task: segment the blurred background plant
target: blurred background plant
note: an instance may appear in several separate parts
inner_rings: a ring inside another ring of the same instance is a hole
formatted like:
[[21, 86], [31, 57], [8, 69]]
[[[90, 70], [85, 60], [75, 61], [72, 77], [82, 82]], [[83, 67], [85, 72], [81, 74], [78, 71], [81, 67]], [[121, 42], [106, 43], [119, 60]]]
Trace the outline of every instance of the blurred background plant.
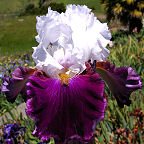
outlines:
[[25, 10], [19, 14], [19, 16], [32, 15], [39, 15], [46, 14], [48, 10], [48, 7], [51, 7], [51, 9], [56, 11], [60, 13], [65, 12], [65, 8], [66, 10], [64, 3], [58, 3], [53, 2], [49, 3], [42, 3], [44, 4], [40, 3], [39, 6], [40, 7], [35, 7], [35, 5], [34, 4], [30, 4], [26, 6]]
[[1, 126], [4, 128], [0, 129], [1, 138], [0, 142], [3, 143], [7, 143], [11, 144], [16, 143], [22, 143], [23, 141], [24, 135], [26, 131], [26, 127], [23, 127], [19, 126], [15, 123], [11, 124], [9, 124]]
[[139, 33], [142, 28], [142, 17], [144, 17], [144, 1], [142, 0], [101, 0], [101, 1], [103, 5], [106, 10], [107, 19], [108, 21], [116, 19], [119, 19], [121, 23], [122, 22], [125, 25], [129, 25], [129, 31], [132, 32], [136, 26]]
[[[0, 62], [0, 91], [1, 89], [1, 85], [3, 81], [7, 76], [11, 77], [11, 75], [14, 69], [18, 67], [18, 66], [29, 67], [33, 67], [35, 65], [33, 61], [32, 60], [31, 55], [27, 53], [22, 54], [24, 55], [19, 55], [15, 58], [9, 57], [3, 60], [3, 62]], [[0, 116], [4, 114], [5, 112], [9, 112], [11, 110], [16, 106], [17, 106], [25, 101], [19, 96], [17, 100], [12, 104], [7, 101], [5, 97], [1, 92], [0, 94]]]
[[14, 116], [15, 120], [8, 121], [7, 123], [1, 125], [0, 128], [0, 144], [53, 144], [55, 143], [53, 138], [49, 138], [51, 139], [47, 142], [43, 142], [41, 141], [37, 138], [32, 136], [32, 129], [34, 129], [34, 121], [28, 117], [26, 118], [28, 119], [23, 118], [22, 113], [19, 118], [19, 119], [15, 117]]

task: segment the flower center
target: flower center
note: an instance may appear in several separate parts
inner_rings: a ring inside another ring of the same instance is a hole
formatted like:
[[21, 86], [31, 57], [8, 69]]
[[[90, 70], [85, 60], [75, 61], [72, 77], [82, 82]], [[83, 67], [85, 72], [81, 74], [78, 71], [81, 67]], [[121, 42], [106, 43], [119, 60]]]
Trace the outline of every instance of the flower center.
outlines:
[[65, 69], [65, 73], [59, 73], [59, 77], [61, 81], [61, 85], [67, 85], [68, 87], [69, 83], [68, 80], [70, 80], [68, 79], [72, 77], [68, 74], [66, 74], [67, 70], [68, 69]]
[[61, 80], [61, 84], [64, 85], [69, 85], [69, 81], [68, 83], [69, 78], [71, 78], [68, 74], [64, 73], [59, 73], [59, 76]]

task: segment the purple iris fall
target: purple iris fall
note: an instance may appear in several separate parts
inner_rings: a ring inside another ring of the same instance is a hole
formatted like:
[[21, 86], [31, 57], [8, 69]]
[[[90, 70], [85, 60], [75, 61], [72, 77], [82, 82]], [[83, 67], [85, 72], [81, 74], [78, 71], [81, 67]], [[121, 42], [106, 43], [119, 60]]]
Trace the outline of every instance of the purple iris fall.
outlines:
[[48, 8], [48, 15], [37, 17], [37, 22], [36, 26], [38, 34], [35, 38], [39, 44], [37, 47], [34, 47], [34, 51], [32, 56], [36, 64], [36, 68], [32, 69], [33, 68], [28, 69], [20, 67], [14, 70], [12, 74], [12, 79], [6, 77], [1, 90], [6, 94], [7, 98], [10, 102], [14, 102], [14, 101], [19, 93], [23, 93], [26, 100], [27, 108], [26, 113], [35, 120], [35, 128], [33, 135], [44, 141], [48, 141], [53, 136], [58, 144], [63, 143], [67, 144], [69, 140], [77, 140], [82, 142], [80, 143], [85, 143], [90, 140], [94, 133], [96, 126], [104, 117], [107, 101], [104, 95], [104, 87], [105, 89], [104, 81], [108, 84], [109, 88], [116, 99], [118, 104], [121, 109], [125, 105], [130, 105], [131, 101], [129, 99], [131, 93], [136, 90], [142, 88], [142, 83], [140, 82], [140, 78], [132, 68], [128, 66], [119, 68], [117, 68], [105, 59], [109, 56], [109, 51], [105, 46], [110, 42], [111, 36], [106, 23], [103, 24], [98, 20], [87, 6], [68, 5], [65, 13], [59, 13]]

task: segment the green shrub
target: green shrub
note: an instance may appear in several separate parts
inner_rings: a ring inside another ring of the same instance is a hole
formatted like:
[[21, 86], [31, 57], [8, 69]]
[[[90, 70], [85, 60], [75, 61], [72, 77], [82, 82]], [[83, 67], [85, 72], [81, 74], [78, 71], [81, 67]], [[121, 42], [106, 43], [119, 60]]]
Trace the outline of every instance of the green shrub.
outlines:
[[44, 4], [46, 0], [39, 0], [39, 4], [38, 2], [39, 6], [40, 9]]
[[40, 14], [39, 13], [39, 9], [34, 6], [36, 5], [32, 4], [28, 4], [30, 5], [27, 5], [24, 11], [19, 14], [19, 16], [30, 15]]
[[66, 9], [64, 4], [62, 3], [51, 3], [47, 6], [50, 6], [52, 10], [56, 11], [60, 13], [65, 12]]
[[132, 31], [136, 26], [139, 33], [142, 28], [142, 19], [141, 21], [143, 14], [144, 16], [144, 1], [142, 0], [101, 0], [101, 1], [103, 4], [106, 10], [107, 18], [108, 21], [115, 19], [115, 18], [120, 20], [124, 25], [129, 25], [129, 30]]
[[60, 13], [65, 12], [66, 9], [64, 4], [62, 3], [50, 3], [47, 5], [42, 5], [38, 7], [40, 8], [35, 7], [34, 4], [30, 4], [26, 6], [25, 10], [22, 12], [21, 12], [19, 16], [30, 15], [39, 15], [46, 14], [48, 11], [48, 7], [51, 7], [51, 9]]
[[34, 4], [30, 4], [26, 6], [25, 10], [28, 11], [32, 11], [30, 10], [34, 9], [35, 5], [34, 7]]

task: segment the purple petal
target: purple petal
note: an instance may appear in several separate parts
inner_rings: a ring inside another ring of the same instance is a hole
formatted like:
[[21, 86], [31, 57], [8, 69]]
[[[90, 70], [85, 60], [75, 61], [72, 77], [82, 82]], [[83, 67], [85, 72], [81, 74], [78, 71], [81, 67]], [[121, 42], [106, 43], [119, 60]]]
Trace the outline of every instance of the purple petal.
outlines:
[[33, 73], [34, 70], [32, 69], [28, 69], [20, 67], [19, 67], [15, 69], [12, 74], [12, 79], [8, 77], [5, 78], [2, 86], [2, 92], [5, 94], [8, 101], [13, 103], [17, 97], [19, 93], [21, 93], [24, 99], [27, 100], [26, 90], [26, 86], [25, 85], [27, 81], [29, 76]]
[[86, 69], [80, 74], [83, 75], [92, 75], [96, 73], [96, 61], [94, 61], [92, 65], [91, 60], [87, 61], [89, 62], [85, 62]]
[[116, 99], [118, 104], [121, 108], [125, 106], [123, 105], [130, 105], [131, 103], [131, 101], [129, 99], [131, 93], [136, 90], [142, 88], [142, 84], [140, 80], [140, 78], [132, 68], [128, 66], [124, 67], [117, 68], [115, 69], [114, 65], [112, 65], [108, 62], [97, 62], [98, 66], [97, 64], [96, 69], [99, 74], [107, 83], [109, 87]]
[[5, 139], [6, 144], [13, 144], [14, 143], [13, 139]]
[[21, 87], [18, 86], [20, 85], [16, 83], [18, 82], [15, 83], [14, 79], [12, 79], [8, 77], [7, 76], [4, 80], [2, 87], [2, 91], [6, 96], [7, 101], [12, 102], [12, 104], [15, 100], [17, 96], [20, 92], [21, 91]]
[[61, 85], [60, 79], [47, 78], [43, 76], [33, 75], [29, 77], [29, 81], [30, 81], [27, 85], [28, 93], [32, 98], [27, 101], [27, 108], [26, 113], [32, 117], [32, 118], [36, 120], [35, 125], [35, 130], [33, 133], [34, 136], [36, 136], [42, 140], [49, 140], [50, 137], [54, 137], [58, 141], [63, 143], [67, 139], [71, 137], [76, 135], [81, 138], [85, 140], [89, 140], [93, 135], [94, 130], [96, 125], [100, 120], [104, 118], [104, 114], [107, 103], [106, 99], [103, 97], [104, 85], [103, 81], [99, 78], [98, 74], [96, 74], [91, 76], [87, 75], [83, 76], [82, 75], [74, 77], [69, 80], [69, 86]]
[[6, 125], [6, 126], [3, 131], [4, 133], [3, 138], [4, 136], [5, 141], [7, 139], [13, 139], [14, 137], [14, 139], [18, 137], [19, 136], [24, 136], [24, 134], [26, 131], [26, 127], [21, 127], [16, 124], [10, 124]]

